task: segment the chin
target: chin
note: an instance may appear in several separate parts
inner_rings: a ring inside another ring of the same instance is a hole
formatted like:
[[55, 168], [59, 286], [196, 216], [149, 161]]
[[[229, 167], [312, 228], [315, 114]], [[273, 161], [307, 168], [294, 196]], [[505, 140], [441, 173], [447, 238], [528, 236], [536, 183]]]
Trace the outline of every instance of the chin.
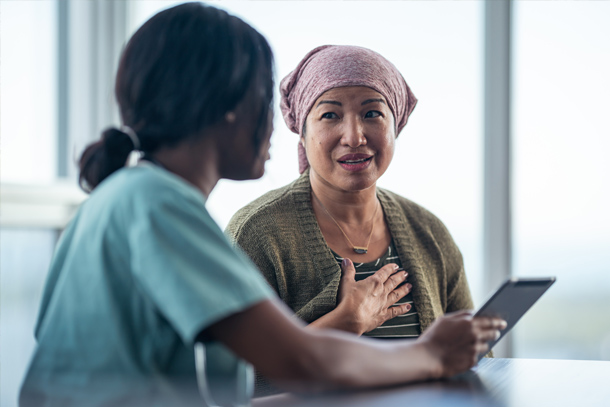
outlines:
[[253, 167], [251, 173], [251, 177], [249, 178], [253, 180], [255, 179], [259, 179], [263, 176], [265, 172], [265, 168], [266, 160], [261, 163], [262, 162], [260, 162]]
[[254, 180], [259, 179], [263, 176], [265, 172], [264, 168], [257, 172], [253, 173], [249, 179]]
[[345, 180], [342, 182], [334, 183], [330, 183], [337, 188], [344, 191], [349, 192], [363, 191], [376, 186], [376, 179], [355, 179]]
[[231, 180], [240, 181], [260, 179], [264, 175], [265, 171], [264, 166], [257, 166], [254, 168], [250, 168], [250, 169], [239, 172], [234, 171], [221, 178], [223, 178]]
[[365, 190], [375, 186], [377, 181], [379, 177], [374, 176], [370, 174], [362, 174], [358, 175], [354, 174], [351, 176], [345, 178], [340, 184], [345, 190], [350, 191], [354, 191]]
[[356, 183], [348, 185], [345, 189], [347, 191], [353, 192], [358, 191], [362, 191], [366, 190], [370, 188], [375, 188], [376, 184], [375, 182], [370, 182], [372, 183]]

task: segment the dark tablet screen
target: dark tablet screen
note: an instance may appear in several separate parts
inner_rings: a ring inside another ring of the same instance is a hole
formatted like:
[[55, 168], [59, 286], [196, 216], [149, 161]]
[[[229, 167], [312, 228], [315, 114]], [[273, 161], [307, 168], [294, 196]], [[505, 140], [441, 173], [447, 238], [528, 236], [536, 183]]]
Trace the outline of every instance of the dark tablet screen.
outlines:
[[[515, 278], [507, 280], [484, 304], [474, 315], [479, 316], [502, 317], [507, 323], [507, 328], [501, 331], [501, 336], [496, 340], [488, 342], [490, 350], [502, 337], [508, 333], [517, 322], [555, 281], [555, 277], [549, 277], [545, 278]], [[484, 356], [481, 354], [479, 360]]]

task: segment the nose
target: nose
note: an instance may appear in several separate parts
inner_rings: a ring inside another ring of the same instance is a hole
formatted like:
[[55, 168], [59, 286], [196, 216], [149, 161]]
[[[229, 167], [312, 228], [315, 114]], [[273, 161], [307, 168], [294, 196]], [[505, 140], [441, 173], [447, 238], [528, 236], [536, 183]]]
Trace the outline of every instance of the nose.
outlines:
[[344, 120], [343, 132], [341, 140], [341, 145], [346, 145], [352, 148], [356, 148], [367, 144], [367, 140], [364, 133], [364, 128], [362, 123], [357, 118], [353, 118], [346, 117]]

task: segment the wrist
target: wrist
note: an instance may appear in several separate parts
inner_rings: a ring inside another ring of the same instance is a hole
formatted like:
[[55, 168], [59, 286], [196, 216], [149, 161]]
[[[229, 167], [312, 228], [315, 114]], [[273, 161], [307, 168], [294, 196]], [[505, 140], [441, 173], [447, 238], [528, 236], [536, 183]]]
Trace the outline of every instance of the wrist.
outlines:
[[361, 336], [365, 331], [363, 325], [358, 318], [356, 312], [348, 306], [346, 305], [347, 301], [342, 301], [344, 302], [339, 303], [335, 309], [330, 313], [334, 314], [334, 318], [337, 322], [337, 328], [347, 332], [355, 334]]
[[427, 379], [438, 379], [443, 377], [443, 365], [437, 348], [431, 343], [426, 339], [421, 340], [417, 340], [415, 344], [417, 348], [417, 353], [423, 356], [425, 363], [422, 365], [426, 367], [426, 371], [424, 373]]

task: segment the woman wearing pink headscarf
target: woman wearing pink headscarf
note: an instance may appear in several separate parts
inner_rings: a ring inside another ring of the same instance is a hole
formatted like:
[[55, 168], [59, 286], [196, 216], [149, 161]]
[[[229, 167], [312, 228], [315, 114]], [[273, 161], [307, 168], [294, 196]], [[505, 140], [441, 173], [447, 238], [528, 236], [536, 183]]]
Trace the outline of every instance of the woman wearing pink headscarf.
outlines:
[[460, 252], [443, 223], [427, 210], [405, 198], [375, 186], [392, 161], [396, 139], [405, 126], [417, 100], [397, 69], [381, 55], [362, 47], [326, 45], [313, 49], [281, 83], [281, 108], [287, 126], [300, 136], [299, 153], [300, 177], [287, 186], [267, 193], [239, 211], [230, 222], [227, 232], [254, 261], [269, 283], [297, 315], [313, 327], [329, 327], [378, 338], [416, 338], [438, 317], [449, 312], [473, 307]]

